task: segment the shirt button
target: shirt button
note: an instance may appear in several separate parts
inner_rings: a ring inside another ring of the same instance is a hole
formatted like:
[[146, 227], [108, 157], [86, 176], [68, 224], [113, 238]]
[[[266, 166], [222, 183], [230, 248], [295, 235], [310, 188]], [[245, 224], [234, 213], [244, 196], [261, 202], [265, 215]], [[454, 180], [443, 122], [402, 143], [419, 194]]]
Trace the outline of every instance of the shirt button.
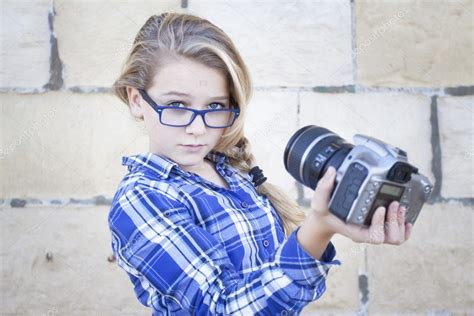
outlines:
[[247, 208], [248, 207], [248, 203], [246, 202], [241, 202], [241, 206], [244, 208]]
[[266, 248], [270, 245], [269, 241], [265, 239], [263, 242], [264, 247], [266, 247]]
[[232, 174], [232, 172], [228, 170], [226, 172], [226, 176], [229, 176], [229, 178]]

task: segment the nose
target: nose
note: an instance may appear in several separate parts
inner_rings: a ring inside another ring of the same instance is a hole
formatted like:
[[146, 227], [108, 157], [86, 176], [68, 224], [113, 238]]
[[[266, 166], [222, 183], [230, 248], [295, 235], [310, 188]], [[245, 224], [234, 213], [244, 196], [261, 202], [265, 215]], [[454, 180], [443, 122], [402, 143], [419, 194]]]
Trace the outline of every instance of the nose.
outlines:
[[196, 116], [190, 125], [186, 126], [186, 132], [192, 134], [199, 135], [204, 134], [206, 130], [206, 126], [204, 122], [204, 118], [200, 115], [196, 115]]

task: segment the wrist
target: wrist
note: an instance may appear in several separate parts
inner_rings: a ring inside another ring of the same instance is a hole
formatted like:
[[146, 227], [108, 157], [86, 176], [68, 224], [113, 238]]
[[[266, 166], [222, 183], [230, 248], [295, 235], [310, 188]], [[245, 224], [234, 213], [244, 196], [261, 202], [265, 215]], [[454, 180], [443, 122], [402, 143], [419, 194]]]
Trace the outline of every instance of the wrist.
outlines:
[[331, 237], [338, 232], [337, 231], [337, 230], [332, 219], [330, 214], [326, 215], [323, 215], [312, 213], [306, 219], [311, 227], [314, 227], [315, 230], [319, 231], [322, 235]]
[[314, 258], [319, 260], [331, 239], [334, 234], [333, 230], [327, 224], [325, 219], [318, 216], [309, 215], [303, 222], [298, 231], [296, 236], [298, 241], [303, 248]]

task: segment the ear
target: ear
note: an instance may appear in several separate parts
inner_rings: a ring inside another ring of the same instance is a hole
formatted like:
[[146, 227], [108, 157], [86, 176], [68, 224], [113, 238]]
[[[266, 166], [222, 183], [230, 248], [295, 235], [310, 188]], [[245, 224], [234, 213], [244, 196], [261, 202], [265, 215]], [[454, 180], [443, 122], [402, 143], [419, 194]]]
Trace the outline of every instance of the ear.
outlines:
[[143, 107], [145, 102], [136, 88], [127, 86], [127, 92], [130, 108], [130, 110], [133, 116], [139, 119], [143, 119], [144, 111]]

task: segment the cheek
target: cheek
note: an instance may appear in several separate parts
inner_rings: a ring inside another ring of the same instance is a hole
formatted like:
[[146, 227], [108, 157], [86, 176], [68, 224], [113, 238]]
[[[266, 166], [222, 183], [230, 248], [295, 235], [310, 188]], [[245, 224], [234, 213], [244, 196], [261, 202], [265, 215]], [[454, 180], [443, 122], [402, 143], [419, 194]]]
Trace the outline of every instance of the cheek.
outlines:
[[150, 112], [150, 109], [147, 109], [143, 111], [143, 114], [144, 122], [146, 126], [148, 131], [150, 131], [154, 129], [157, 124], [159, 124], [159, 119], [157, 114], [152, 109]]
[[162, 124], [158, 122], [154, 122], [152, 127], [153, 137], [154, 139], [158, 139], [166, 143], [171, 143], [175, 142], [177, 133], [177, 131], [175, 128], [163, 125]]
[[146, 110], [148, 111], [144, 111], [144, 118], [147, 129], [150, 135], [151, 136], [156, 139], [158, 135], [160, 138], [164, 138], [165, 135], [172, 135], [174, 131], [173, 128], [165, 125], [162, 125], [159, 120], [159, 116], [154, 110], [150, 109]]
[[164, 136], [162, 135], [166, 133], [166, 126], [164, 126], [159, 122], [159, 118], [157, 113], [152, 110], [152, 112], [148, 111], [144, 111], [144, 119], [147, 131], [151, 139], [158, 140], [156, 139], [161, 138]]
[[214, 141], [216, 143], [218, 142], [224, 133], [224, 130], [220, 129], [211, 129], [210, 134], [211, 137]]

